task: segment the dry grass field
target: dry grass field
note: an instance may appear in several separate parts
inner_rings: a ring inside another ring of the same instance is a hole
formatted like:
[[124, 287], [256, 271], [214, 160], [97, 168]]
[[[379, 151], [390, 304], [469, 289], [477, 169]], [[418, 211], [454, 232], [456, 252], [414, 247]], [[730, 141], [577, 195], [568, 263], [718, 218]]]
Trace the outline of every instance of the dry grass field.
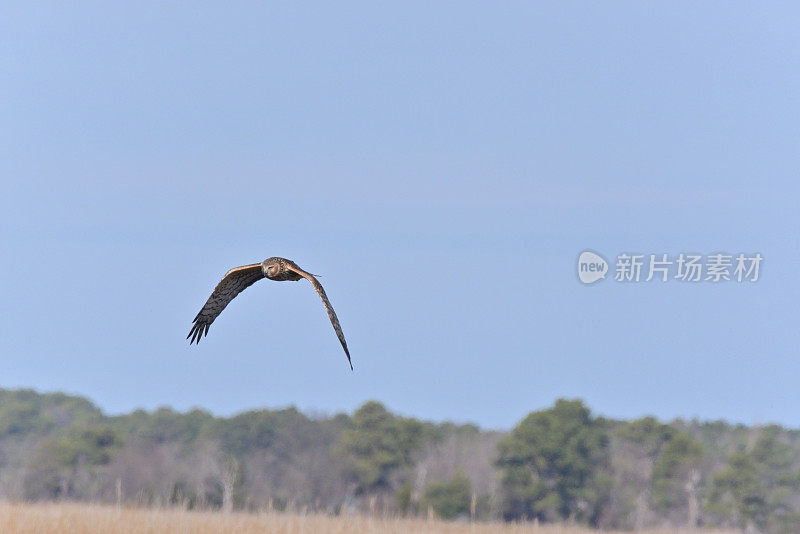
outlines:
[[[141, 509], [81, 504], [22, 504], [0, 503], [0, 531], [4, 534], [35, 534], [58, 533], [81, 534], [93, 533], [114, 534], [190, 534], [250, 533], [301, 534], [332, 533], [337, 534], [565, 534], [589, 534], [596, 531], [570, 526], [541, 526], [530, 524], [477, 523], [476, 524], [404, 519], [381, 519], [358, 516], [334, 517], [318, 515], [300, 515], [280, 513], [261, 514], [202, 512], [187, 511], [179, 509]], [[648, 534], [682, 534], [700, 533], [734, 534], [728, 531], [692, 530], [685, 529], [672, 530], [644, 530]]]

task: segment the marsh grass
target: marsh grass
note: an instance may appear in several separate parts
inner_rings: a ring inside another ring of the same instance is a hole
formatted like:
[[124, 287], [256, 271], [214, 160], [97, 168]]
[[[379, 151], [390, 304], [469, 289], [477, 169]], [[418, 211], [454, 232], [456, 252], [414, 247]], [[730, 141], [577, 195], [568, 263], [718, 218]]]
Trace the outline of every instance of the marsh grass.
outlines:
[[[32, 504], [0, 503], [0, 532], [7, 534], [40, 534], [55, 533], [86, 534], [90, 533], [117, 534], [185, 534], [189, 533], [204, 534], [234, 533], [239, 534], [313, 534], [320, 533], [343, 534], [586, 534], [598, 532], [580, 527], [562, 525], [549, 525], [490, 523], [463, 523], [400, 518], [373, 518], [362, 516], [347, 516], [305, 515], [286, 513], [225, 513], [206, 511], [189, 511], [181, 509], [131, 508], [73, 503]], [[731, 531], [694, 530], [688, 529], [653, 529], [640, 532], [651, 534], [734, 534]]]

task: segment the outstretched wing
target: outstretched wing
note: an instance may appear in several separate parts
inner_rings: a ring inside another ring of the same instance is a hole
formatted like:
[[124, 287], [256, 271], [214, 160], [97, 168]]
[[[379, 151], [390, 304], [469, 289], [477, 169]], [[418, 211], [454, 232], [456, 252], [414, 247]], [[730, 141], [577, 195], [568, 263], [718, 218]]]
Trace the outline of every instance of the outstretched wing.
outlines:
[[190, 345], [194, 342], [198, 343], [203, 335], [207, 335], [209, 327], [229, 303], [242, 291], [265, 276], [260, 263], [233, 268], [227, 273], [217, 285], [205, 304], [195, 318], [187, 339], [191, 338]]
[[287, 267], [306, 279], [311, 283], [324, 304], [326, 310], [332, 325], [348, 359], [352, 371], [353, 368], [351, 359], [345, 338], [336, 314], [327, 296], [323, 287], [315, 277], [315, 276], [303, 270], [293, 262], [289, 261]]

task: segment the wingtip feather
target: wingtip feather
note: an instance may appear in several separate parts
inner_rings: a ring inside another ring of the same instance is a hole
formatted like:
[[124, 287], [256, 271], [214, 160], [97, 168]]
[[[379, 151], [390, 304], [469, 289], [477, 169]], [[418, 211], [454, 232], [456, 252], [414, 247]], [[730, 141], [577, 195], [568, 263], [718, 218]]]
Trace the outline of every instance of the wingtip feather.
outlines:
[[199, 338], [198, 334], [201, 330], [201, 326], [199, 323], [195, 323], [192, 327], [186, 339], [192, 338], [190, 340], [190, 345], [194, 343], [197, 344], [199, 343]]

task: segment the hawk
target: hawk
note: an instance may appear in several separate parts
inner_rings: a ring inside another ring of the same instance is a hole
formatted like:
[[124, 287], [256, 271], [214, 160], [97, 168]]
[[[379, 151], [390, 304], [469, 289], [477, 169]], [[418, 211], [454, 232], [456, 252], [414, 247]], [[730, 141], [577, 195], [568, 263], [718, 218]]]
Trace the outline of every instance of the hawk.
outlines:
[[310, 282], [323, 302], [332, 325], [343, 348], [351, 368], [353, 369], [347, 344], [336, 314], [327, 296], [323, 287], [313, 275], [305, 271], [292, 261], [284, 258], [276, 257], [271, 257], [259, 263], [237, 267], [229, 270], [215, 288], [205, 304], [193, 321], [193, 325], [187, 337], [190, 341], [190, 345], [194, 342], [198, 344], [203, 335], [207, 335], [209, 327], [231, 301], [242, 291], [257, 281], [265, 277], [275, 281], [297, 281], [304, 277]]

